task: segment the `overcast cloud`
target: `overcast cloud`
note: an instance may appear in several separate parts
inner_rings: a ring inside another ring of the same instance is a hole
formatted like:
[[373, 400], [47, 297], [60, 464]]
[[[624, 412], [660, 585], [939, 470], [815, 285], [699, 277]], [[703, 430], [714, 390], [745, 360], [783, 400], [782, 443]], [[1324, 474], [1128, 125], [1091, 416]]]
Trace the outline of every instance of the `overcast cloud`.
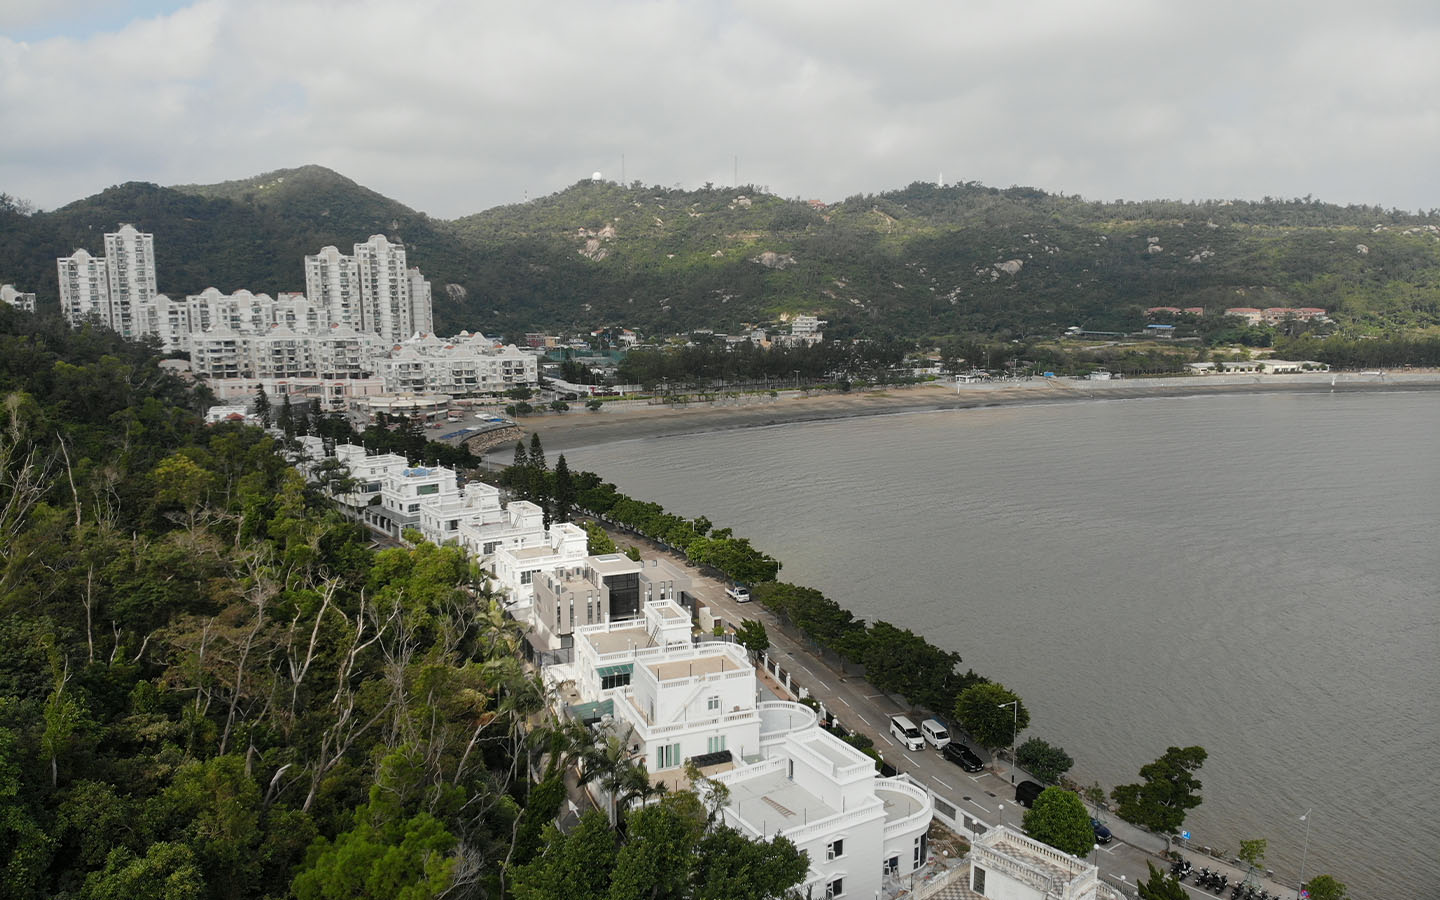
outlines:
[[129, 179], [173, 184], [234, 179], [308, 163], [323, 164], [406, 204], [445, 219], [553, 192], [597, 171], [628, 180], [671, 185], [731, 184], [737, 155], [740, 180], [785, 196], [831, 200], [938, 179], [1026, 185], [1097, 199], [1293, 197], [1414, 209], [1440, 208], [1440, 5], [1431, 0], [1188, 3], [1099, 0], [856, 2], [845, 0], [538, 0], [527, 2], [213, 0], [119, 4], [82, 0], [12, 0], [0, 7], [0, 189], [50, 209]]

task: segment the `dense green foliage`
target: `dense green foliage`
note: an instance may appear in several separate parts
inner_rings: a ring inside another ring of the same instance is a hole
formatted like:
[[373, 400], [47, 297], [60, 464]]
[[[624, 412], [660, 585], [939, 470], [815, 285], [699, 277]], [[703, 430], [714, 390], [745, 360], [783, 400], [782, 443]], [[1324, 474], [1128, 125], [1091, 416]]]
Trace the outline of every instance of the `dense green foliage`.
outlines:
[[1028, 727], [1030, 716], [1028, 710], [1018, 696], [999, 683], [982, 683], [970, 686], [960, 693], [955, 702], [953, 716], [979, 745], [991, 750], [1001, 747], [1013, 746], [1018, 739], [1018, 733]]
[[[379, 550], [286, 461], [278, 441], [259, 429], [229, 424], [205, 429], [197, 412], [207, 400], [161, 370], [143, 345], [0, 307], [0, 727], [0, 897], [13, 898], [240, 900], [283, 897], [502, 898], [546, 845], [546, 828], [564, 804], [566, 769], [615, 788], [619, 810], [655, 789], [622, 742], [596, 742], [589, 730], [549, 718], [543, 683], [519, 661], [520, 631], [482, 587], [461, 550], [430, 545]], [[704, 837], [676, 848], [642, 847], [606, 828], [616, 859], [614, 879], [642, 880], [651, 853], [695, 854], [696, 884], [724, 886], [696, 896], [776, 896], [804, 874], [804, 858], [784, 843], [750, 846], [706, 820]], [[738, 875], [700, 847], [755, 864]], [[647, 833], [641, 813], [629, 833]]]
[[972, 671], [959, 672], [960, 654], [935, 647], [923, 637], [879, 619], [868, 625], [815, 589], [792, 584], [775, 582], [756, 585], [753, 598], [790, 625], [801, 631], [815, 646], [849, 663], [865, 666], [865, 678], [880, 690], [901, 695], [916, 704], [942, 713], [950, 710], [961, 691], [984, 680]]
[[1084, 857], [1089, 855], [1095, 844], [1095, 835], [1091, 825], [1089, 813], [1079, 795], [1059, 787], [1048, 787], [1034, 800], [1031, 808], [1025, 811], [1023, 819], [1023, 830], [1030, 837], [1054, 847], [1069, 855]]
[[874, 380], [883, 377], [904, 358], [908, 345], [896, 341], [866, 342], [856, 344], [827, 342], [806, 346], [775, 346], [765, 349], [748, 342], [729, 347], [721, 341], [701, 338], [683, 346], [665, 350], [636, 350], [628, 353], [617, 369], [617, 383], [643, 385], [647, 390], [666, 385], [678, 388], [688, 385], [702, 386], [712, 382], [765, 382], [777, 387], [829, 381], [833, 379]]
[[1187, 892], [1184, 885], [1177, 879], [1163, 872], [1147, 861], [1148, 876], [1147, 880], [1137, 883], [1139, 900], [1189, 900], [1190, 896]]
[[966, 334], [1052, 335], [1073, 324], [1106, 331], [1138, 330], [1149, 306], [1205, 307], [1210, 315], [1230, 306], [1319, 306], [1350, 330], [1375, 333], [1440, 326], [1440, 214], [1267, 198], [1258, 202], [1095, 202], [1025, 187], [917, 184], [877, 195], [856, 196], [819, 208], [745, 187], [686, 190], [585, 180], [550, 196], [446, 222], [434, 220], [320, 167], [308, 166], [226, 184], [169, 188], [129, 183], [51, 212], [26, 214], [22, 204], [0, 204], [0, 256], [12, 262], [8, 278], [52, 305], [57, 294], [54, 259], [84, 245], [98, 252], [98, 235], [124, 221], [155, 233], [160, 289], [175, 296], [209, 287], [275, 292], [302, 288], [302, 257], [330, 243], [345, 249], [377, 232], [406, 243], [409, 259], [436, 283], [436, 323], [443, 332], [466, 328], [517, 337], [526, 331], [624, 325], [666, 335], [704, 327], [731, 330], [792, 312], [819, 313], [832, 337], [878, 339]]
[[1160, 758], [1140, 768], [1141, 782], [1117, 786], [1111, 792], [1119, 816], [1129, 822], [1149, 828], [1167, 836], [1179, 829], [1189, 810], [1199, 805], [1201, 782], [1193, 775], [1207, 759], [1207, 752], [1199, 745], [1182, 748], [1171, 746]]
[[1330, 875], [1322, 874], [1311, 879], [1304, 884], [1304, 888], [1308, 891], [1310, 900], [1350, 900], [1347, 886]]
[[[636, 500], [620, 493], [614, 485], [589, 472], [572, 472], [558, 461], [555, 472], [548, 471], [542, 454], [527, 453], [522, 461], [518, 447], [515, 462], [500, 473], [497, 481], [520, 497], [537, 503], [544, 507], [550, 520], [559, 521], [569, 517], [557, 515], [561, 508], [578, 510], [661, 543], [683, 554], [693, 563], [712, 567], [736, 582], [753, 583], [773, 581], [781, 567], [779, 562], [751, 546], [748, 539], [734, 537], [729, 529], [713, 529], [709, 519], [699, 517], [693, 520], [667, 513], [659, 504]], [[596, 537], [592, 532], [592, 547]]]
[[769, 842], [752, 842], [727, 826], [716, 825], [701, 802], [690, 792], [669, 795], [628, 815], [625, 844], [619, 846], [601, 814], [590, 811], [568, 836], [550, 827], [545, 835], [543, 852], [517, 872], [515, 894], [521, 900], [551, 900], [562, 897], [572, 900], [628, 900], [651, 897], [679, 900], [766, 900], [799, 883], [807, 871], [807, 859], [788, 839], [780, 836]]
[[1033, 737], [1016, 747], [1016, 763], [1044, 783], [1055, 784], [1073, 765], [1073, 759], [1060, 747], [1037, 737]]

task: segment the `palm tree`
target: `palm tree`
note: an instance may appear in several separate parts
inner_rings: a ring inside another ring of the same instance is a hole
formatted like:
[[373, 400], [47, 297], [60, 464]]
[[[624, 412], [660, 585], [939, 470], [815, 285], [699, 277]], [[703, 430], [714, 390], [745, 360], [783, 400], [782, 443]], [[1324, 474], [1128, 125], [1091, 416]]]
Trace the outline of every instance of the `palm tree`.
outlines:
[[[582, 759], [579, 780], [580, 786], [596, 781], [610, 799], [610, 820], [612, 827], [616, 826], [623, 803], [634, 799], [640, 789], [636, 771], [644, 775], [643, 765], [637, 765], [628, 746], [628, 734], [624, 737], [611, 733], [590, 747]], [[648, 784], [648, 775], [644, 779]]]

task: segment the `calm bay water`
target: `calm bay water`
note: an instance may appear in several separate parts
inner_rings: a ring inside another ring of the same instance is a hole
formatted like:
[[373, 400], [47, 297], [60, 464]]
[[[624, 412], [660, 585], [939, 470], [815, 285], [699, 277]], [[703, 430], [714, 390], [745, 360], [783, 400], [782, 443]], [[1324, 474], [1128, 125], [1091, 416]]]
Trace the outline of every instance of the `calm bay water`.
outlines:
[[963, 654], [965, 664], [1019, 691], [1033, 713], [1029, 734], [1063, 745], [1077, 760], [1073, 776], [1109, 787], [1127, 781], [1169, 745], [1203, 745], [1211, 756], [1201, 772], [1204, 802], [1186, 821], [1197, 844], [1234, 850], [1242, 838], [1268, 838], [1268, 863], [1283, 878], [1299, 874], [1307, 808], [1314, 807], [1306, 874], [1332, 872], [1362, 900], [1440, 896], [1440, 653], [1440, 393], [1262, 395], [1134, 400], [921, 413], [624, 442], [566, 452], [571, 467], [598, 471], [626, 491], [684, 515], [707, 515], [784, 561], [783, 579], [817, 587], [865, 619], [883, 618]]

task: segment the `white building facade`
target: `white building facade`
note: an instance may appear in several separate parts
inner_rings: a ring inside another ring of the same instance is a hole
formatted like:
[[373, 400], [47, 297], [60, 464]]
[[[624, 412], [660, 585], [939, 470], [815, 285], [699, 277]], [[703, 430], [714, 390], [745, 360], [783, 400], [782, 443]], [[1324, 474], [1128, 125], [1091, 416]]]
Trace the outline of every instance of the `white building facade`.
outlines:
[[106, 324], [126, 338], [140, 337], [135, 319], [141, 305], [152, 301], [158, 293], [155, 264], [153, 235], [139, 232], [133, 225], [125, 224], [117, 232], [104, 234], [105, 254], [105, 269], [107, 278], [109, 309]]
[[36, 297], [34, 293], [27, 293], [18, 291], [13, 284], [0, 285], [0, 302], [15, 308], [32, 313], [36, 312]]
[[93, 257], [87, 250], [80, 249], [70, 256], [57, 259], [61, 310], [68, 323], [75, 326], [87, 321], [96, 320], [108, 326], [110, 313], [109, 288], [105, 257]]

